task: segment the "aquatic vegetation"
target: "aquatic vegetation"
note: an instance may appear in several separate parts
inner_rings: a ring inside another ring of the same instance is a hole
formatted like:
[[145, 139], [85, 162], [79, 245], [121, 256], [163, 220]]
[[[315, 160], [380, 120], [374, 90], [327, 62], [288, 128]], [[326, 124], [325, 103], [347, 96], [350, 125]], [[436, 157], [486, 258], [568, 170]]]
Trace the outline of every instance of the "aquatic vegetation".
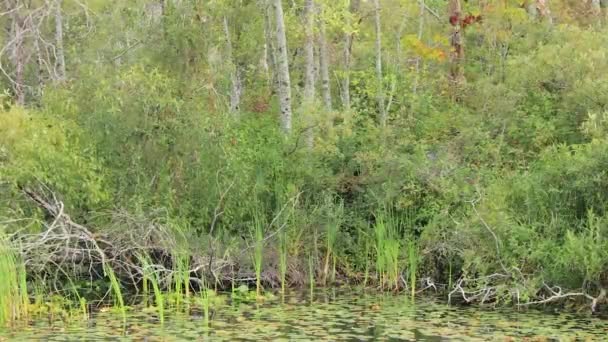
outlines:
[[190, 258], [189, 254], [181, 252], [177, 254], [174, 261], [175, 269], [172, 273], [173, 277], [173, 284], [175, 303], [176, 307], [179, 309], [181, 305], [183, 298], [188, 304], [190, 295], [190, 274], [189, 270], [190, 262]]
[[160, 277], [156, 271], [151, 264], [149, 260], [148, 256], [143, 255], [139, 255], [138, 258], [142, 266], [143, 273], [142, 276], [146, 284], [150, 283], [152, 285], [153, 293], [155, 301], [155, 307], [158, 313], [159, 321], [163, 325], [165, 316], [164, 312], [165, 302], [165, 295], [161, 289]]
[[200, 292], [202, 309], [203, 309], [204, 323], [207, 327], [209, 325], [210, 317], [210, 293], [213, 291], [206, 287], [205, 281], [203, 279], [202, 284], [202, 286]]
[[313, 254], [311, 253], [309, 256], [308, 260], [308, 264], [309, 268], [308, 271], [309, 281], [308, 279], [310, 294], [311, 301], [314, 295], [315, 283], [315, 259]]
[[376, 220], [374, 224], [374, 229], [376, 240], [376, 270], [378, 274], [380, 284], [383, 286], [388, 283], [395, 289], [398, 288], [400, 273], [400, 263], [399, 261], [401, 245], [401, 240], [399, 232], [399, 219], [389, 212], [382, 212], [376, 215]]
[[0, 325], [15, 320], [23, 319], [28, 316], [29, 300], [27, 291], [26, 274], [26, 270], [23, 263], [16, 254], [10, 243], [0, 230]]
[[335, 280], [335, 265], [336, 263], [335, 246], [340, 227], [342, 224], [344, 212], [344, 205], [342, 201], [334, 205], [334, 200], [332, 196], [327, 196], [326, 202], [326, 206], [329, 211], [326, 227], [326, 249], [325, 262], [323, 272], [323, 283], [327, 284], [327, 278], [329, 271], [330, 262], [332, 266], [332, 272], [331, 277], [332, 281]]
[[278, 242], [279, 264], [279, 268], [281, 287], [281, 294], [285, 294], [286, 287], [287, 265], [288, 259], [287, 236], [286, 232], [279, 233]]
[[418, 261], [420, 257], [417, 244], [411, 240], [407, 242], [408, 268], [408, 275], [410, 286], [412, 300], [415, 296], [416, 292], [416, 285], [417, 277], [416, 277], [418, 266]]
[[108, 277], [112, 291], [114, 300], [115, 300], [114, 306], [119, 310], [122, 316], [126, 325], [126, 307], [122, 293], [121, 287], [120, 283], [113, 270], [113, 269], [106, 264], [104, 264], [104, 274]]
[[[346, 289], [334, 295], [324, 291], [315, 292], [316, 299], [311, 307], [307, 294], [287, 294], [286, 305], [278, 302], [239, 304], [238, 309], [225, 304], [213, 304], [217, 313], [210, 324], [201, 324], [200, 314], [167, 313], [167, 324], [161, 326], [155, 323], [155, 313], [130, 313], [128, 317], [129, 327], [128, 339], [141, 340], [172, 339], [195, 340], [205, 336], [212, 340], [342, 340], [354, 339], [367, 340], [439, 340], [444, 339], [474, 341], [501, 340], [581, 340], [600, 341], [604, 339], [608, 323], [600, 317], [562, 313], [547, 314], [539, 311], [489, 310], [480, 311], [470, 307], [447, 307], [443, 304], [422, 297], [415, 307], [390, 295], [369, 293], [362, 295], [353, 289]], [[16, 326], [0, 330], [0, 339], [20, 340], [87, 339], [123, 339], [120, 316], [109, 312], [100, 312], [93, 317], [91, 322], [56, 322], [52, 326], [44, 321], [34, 321], [32, 326]], [[211, 299], [215, 295], [211, 290], [208, 295]]]
[[264, 242], [265, 244], [264, 233], [264, 227], [265, 223], [257, 210], [254, 214], [254, 218], [253, 222], [252, 233], [254, 247], [253, 248], [253, 255], [252, 257], [256, 280], [256, 293], [259, 297], [261, 294], [261, 276], [263, 264]]

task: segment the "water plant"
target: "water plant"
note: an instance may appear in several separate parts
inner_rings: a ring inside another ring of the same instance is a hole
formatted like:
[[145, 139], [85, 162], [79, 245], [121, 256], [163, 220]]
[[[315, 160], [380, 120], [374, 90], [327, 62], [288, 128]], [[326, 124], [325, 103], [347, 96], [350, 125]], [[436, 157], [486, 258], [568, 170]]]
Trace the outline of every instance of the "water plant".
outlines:
[[118, 309], [122, 316], [124, 324], [126, 324], [126, 307], [122, 293], [121, 286], [119, 281], [114, 271], [111, 266], [104, 262], [103, 267], [104, 273], [108, 278], [113, 295], [115, 308]]
[[204, 323], [207, 328], [209, 326], [210, 312], [210, 289], [208, 289], [204, 277], [202, 277], [201, 280], [201, 290], [200, 288], [201, 303], [203, 311]]
[[261, 276], [263, 260], [264, 246], [264, 222], [260, 212], [256, 211], [253, 216], [254, 218], [252, 224], [252, 238], [254, 242], [252, 259], [255, 272], [256, 282], [256, 293], [259, 297], [261, 294]]
[[326, 249], [325, 262], [323, 270], [323, 283], [327, 284], [327, 279], [330, 263], [332, 264], [332, 273], [331, 278], [333, 282], [335, 279], [335, 267], [336, 261], [335, 244], [343, 218], [344, 209], [344, 205], [341, 200], [336, 204], [333, 203], [333, 197], [328, 195], [326, 197], [325, 205], [329, 212], [326, 227]]
[[0, 235], [0, 324], [4, 324], [11, 321], [21, 319], [28, 315], [29, 299], [27, 292], [26, 271], [24, 265], [11, 247], [9, 242], [4, 236]]
[[288, 260], [287, 235], [287, 232], [281, 232], [279, 235], [278, 242], [279, 264], [279, 270], [281, 285], [281, 292], [283, 295], [285, 294], [286, 284], [287, 264]]
[[376, 241], [376, 268], [381, 286], [383, 287], [387, 284], [392, 285], [396, 290], [398, 287], [400, 274], [399, 257], [401, 245], [399, 234], [399, 220], [391, 212], [383, 211], [376, 215], [376, 219], [374, 225], [374, 229]]
[[309, 270], [308, 269], [309, 281], [310, 299], [312, 303], [312, 301], [314, 297], [315, 279], [315, 261], [313, 253], [309, 254], [308, 262]]
[[411, 297], [414, 299], [416, 292], [416, 281], [417, 281], [416, 277], [418, 265], [419, 255], [417, 244], [411, 240], [407, 242], [408, 260], [408, 276], [410, 284]]
[[174, 269], [172, 273], [173, 277], [173, 290], [172, 296], [174, 297], [176, 308], [180, 308], [183, 298], [187, 303], [190, 295], [190, 291], [189, 254], [182, 252], [181, 253], [177, 253], [177, 255], [174, 259]]
[[141, 262], [143, 272], [142, 276], [146, 284], [150, 283], [152, 286], [156, 309], [157, 310], [160, 323], [163, 324], [164, 322], [164, 307], [165, 301], [164, 294], [161, 289], [160, 279], [157, 272], [153, 268], [149, 260], [149, 257], [144, 255], [139, 255], [138, 257], [140, 264]]

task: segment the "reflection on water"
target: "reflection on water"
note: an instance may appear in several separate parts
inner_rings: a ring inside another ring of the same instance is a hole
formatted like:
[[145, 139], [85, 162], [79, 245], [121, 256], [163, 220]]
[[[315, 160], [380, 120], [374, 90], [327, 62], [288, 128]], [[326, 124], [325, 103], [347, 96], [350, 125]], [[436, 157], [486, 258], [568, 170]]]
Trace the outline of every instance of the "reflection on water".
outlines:
[[583, 315], [563, 314], [550, 314], [533, 311], [497, 310], [482, 310], [478, 308], [449, 307], [437, 301], [420, 299], [415, 304], [402, 296], [359, 293], [352, 290], [345, 293], [327, 292], [317, 294], [313, 302], [296, 294], [261, 304], [250, 303], [226, 304], [211, 310], [212, 317], [208, 325], [199, 310], [192, 308], [189, 313], [171, 313], [166, 315], [164, 326], [160, 325], [153, 312], [133, 309], [129, 316], [125, 327], [121, 317], [110, 313], [96, 313], [92, 319], [67, 323], [38, 320], [27, 325], [0, 330], [0, 340], [21, 341], [113, 340], [164, 341], [199, 340], [227, 341], [242, 340], [264, 341], [269, 340], [344, 340], [361, 341], [372, 340], [467, 341], [484, 340], [517, 341], [526, 338], [531, 341], [562, 340], [602, 341], [608, 339], [608, 320]]

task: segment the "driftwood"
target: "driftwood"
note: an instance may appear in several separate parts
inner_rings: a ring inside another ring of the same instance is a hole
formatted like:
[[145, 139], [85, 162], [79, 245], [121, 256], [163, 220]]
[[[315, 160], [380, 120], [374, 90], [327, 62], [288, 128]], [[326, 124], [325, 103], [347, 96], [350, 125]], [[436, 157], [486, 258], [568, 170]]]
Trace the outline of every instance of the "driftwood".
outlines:
[[[146, 272], [155, 272], [163, 285], [168, 286], [176, 277], [175, 259], [179, 251], [184, 251], [178, 244], [179, 233], [170, 230], [162, 218], [167, 216], [162, 209], [144, 216], [120, 210], [100, 214], [96, 217], [109, 216], [103, 220], [110, 223], [101, 230], [97, 230], [76, 222], [67, 214], [65, 205], [52, 190], [40, 183], [37, 187], [20, 187], [24, 196], [42, 210], [46, 217], [43, 231], [37, 233], [15, 232], [9, 237], [24, 261], [29, 274], [49, 280], [56, 291], [61, 291], [65, 279], [102, 279], [106, 277], [105, 270], [109, 267], [116, 275], [122, 283], [137, 292], [145, 271], [138, 256], [146, 256], [150, 258]], [[223, 212], [223, 203], [234, 182], [221, 193], [213, 215], [213, 220], [208, 233], [209, 244], [207, 249], [188, 254], [188, 269], [180, 271], [190, 275], [190, 282], [194, 289], [214, 283], [222, 287], [234, 282], [252, 282], [256, 275], [249, 264], [249, 254], [254, 243], [247, 244], [241, 241], [240, 253], [231, 256], [219, 253], [224, 247], [212, 234]], [[269, 224], [266, 230], [268, 232], [261, 243], [266, 244], [285, 228], [286, 223], [278, 224], [281, 215], [289, 215], [285, 209], [297, 204], [300, 192], [286, 203]], [[262, 283], [273, 284], [277, 282], [278, 275], [270, 271], [265, 271], [262, 275]]]

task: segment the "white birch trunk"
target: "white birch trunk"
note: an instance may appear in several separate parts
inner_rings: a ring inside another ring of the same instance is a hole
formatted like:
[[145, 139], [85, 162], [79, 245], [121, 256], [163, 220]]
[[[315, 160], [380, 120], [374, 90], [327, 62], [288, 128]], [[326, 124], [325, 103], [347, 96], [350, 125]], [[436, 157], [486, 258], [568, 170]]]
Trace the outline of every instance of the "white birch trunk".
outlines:
[[14, 68], [14, 77], [10, 81], [13, 87], [15, 102], [18, 105], [24, 106], [26, 101], [25, 74], [25, 66], [27, 57], [25, 50], [25, 39], [26, 29], [24, 20], [16, 8], [17, 4], [13, 4], [12, 2], [5, 0], [4, 2], [6, 12], [10, 14], [10, 19], [9, 40], [11, 43], [6, 47], [8, 51], [9, 59]]
[[241, 96], [242, 91], [240, 78], [237, 66], [233, 58], [232, 49], [232, 44], [230, 36], [230, 32], [227, 18], [224, 15], [223, 22], [226, 44], [226, 48], [227, 62], [229, 63], [230, 67], [231, 88], [230, 97], [229, 111], [232, 113], [238, 113], [240, 108]]
[[307, 122], [305, 140], [308, 148], [312, 148], [314, 139], [314, 131], [312, 127], [312, 123], [313, 121], [311, 115], [315, 101], [315, 76], [316, 70], [315, 66], [314, 43], [314, 7], [313, 0], [305, 0], [304, 16], [305, 34], [305, 46], [304, 50], [305, 56], [305, 73], [303, 99], [303, 107], [308, 113], [304, 114]]
[[273, 29], [272, 20], [269, 13], [270, 7], [266, 0], [264, 2], [263, 7], [264, 15], [264, 22], [265, 44], [265, 49], [266, 63], [268, 66], [268, 83], [270, 87], [274, 86], [275, 90], [278, 90], [278, 82], [276, 68], [277, 70], [277, 60], [276, 51], [272, 36]]
[[287, 51], [287, 47], [282, 0], [273, 0], [276, 19], [277, 60], [278, 86], [278, 91], [280, 110], [280, 117], [281, 127], [285, 134], [290, 134], [292, 127], [291, 89], [289, 70], [289, 67]]
[[[350, 70], [351, 66], [353, 38], [353, 33], [349, 32], [346, 32], [345, 35], [343, 51], [343, 66], [342, 93], [342, 98], [343, 108], [348, 111], [351, 107], [350, 88]], [[351, 15], [357, 13], [359, 8], [360, 0], [351, 0], [349, 8]], [[347, 23], [347, 26], [353, 25], [350, 19]]]
[[376, 62], [377, 94], [377, 100], [379, 112], [379, 121], [381, 126], [384, 127], [386, 124], [387, 114], [385, 108], [385, 96], [383, 86], [382, 58], [381, 24], [381, 20], [380, 11], [381, 10], [379, 0], [374, 0], [374, 4], [375, 8], [374, 10], [375, 18], [375, 36], [376, 34], [375, 43]]
[[305, 56], [305, 77], [304, 82], [303, 103], [306, 105], [310, 105], [314, 103], [315, 97], [315, 69], [314, 46], [314, 35], [313, 31], [314, 13], [314, 6], [312, 0], [305, 0], [305, 11], [304, 15], [305, 27], [305, 46], [304, 50]]
[[589, 3], [591, 10], [592, 15], [596, 16], [596, 17], [600, 15], [601, 13], [601, 4], [600, 0], [589, 0]]
[[327, 111], [332, 109], [332, 102], [330, 82], [329, 73], [329, 64], [330, 64], [327, 45], [326, 36], [326, 27], [325, 22], [322, 17], [319, 24], [320, 28], [319, 33], [319, 61], [320, 67], [321, 89], [322, 96], [324, 105]]
[[66, 80], [66, 65], [64, 52], [63, 33], [63, 27], [62, 4], [62, 0], [55, 0], [55, 45], [57, 59], [56, 63], [57, 67], [57, 78], [60, 82]]

